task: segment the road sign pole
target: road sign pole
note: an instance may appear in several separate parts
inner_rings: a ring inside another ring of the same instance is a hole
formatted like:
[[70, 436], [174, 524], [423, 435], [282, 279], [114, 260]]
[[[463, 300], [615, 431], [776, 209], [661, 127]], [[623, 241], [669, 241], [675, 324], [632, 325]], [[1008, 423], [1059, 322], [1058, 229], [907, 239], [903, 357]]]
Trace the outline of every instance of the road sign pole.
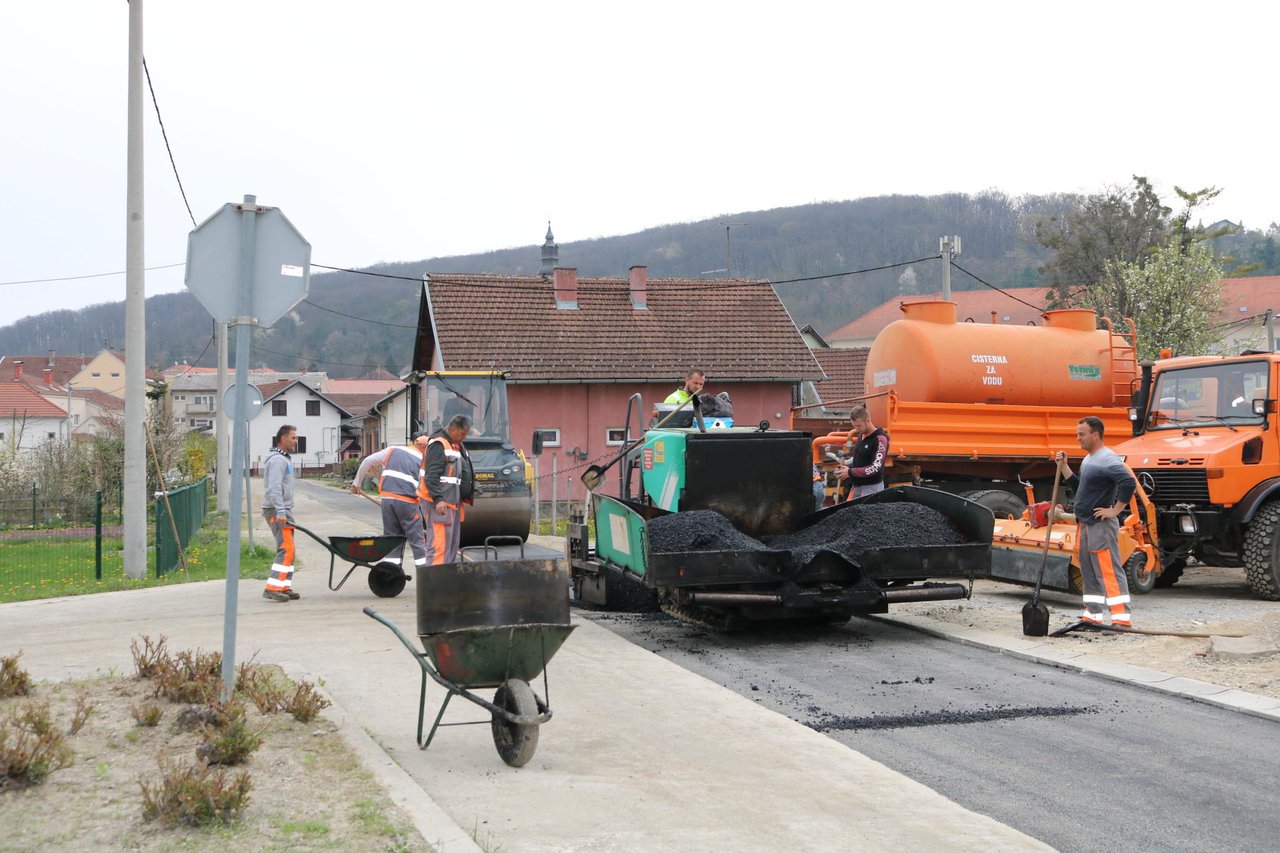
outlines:
[[231, 476], [231, 493], [229, 505], [222, 670], [225, 693], [227, 697], [233, 696], [235, 683], [235, 649], [240, 572], [241, 492], [244, 482], [244, 461], [247, 450], [248, 368], [250, 356], [251, 328], [255, 321], [249, 316], [252, 306], [256, 197], [245, 194], [243, 204], [237, 207], [240, 214], [240, 246], [237, 284], [238, 290], [238, 315], [230, 320], [236, 331], [235, 393], [236, 405], [232, 423]]

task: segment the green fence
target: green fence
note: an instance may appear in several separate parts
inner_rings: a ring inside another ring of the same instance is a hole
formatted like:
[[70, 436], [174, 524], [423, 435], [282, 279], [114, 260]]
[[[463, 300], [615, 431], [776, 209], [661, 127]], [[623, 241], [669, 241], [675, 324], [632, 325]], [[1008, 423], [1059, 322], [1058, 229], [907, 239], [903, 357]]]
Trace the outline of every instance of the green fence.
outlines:
[[58, 497], [33, 486], [20, 492], [0, 493], [0, 601], [60, 594], [67, 586], [104, 578], [121, 574], [122, 569], [120, 507], [117, 501], [104, 501], [102, 491]]
[[176, 570], [181, 566], [180, 551], [185, 551], [192, 539], [202, 526], [208, 507], [208, 477], [195, 483], [172, 490], [157, 498], [155, 511], [156, 573], [157, 578]]

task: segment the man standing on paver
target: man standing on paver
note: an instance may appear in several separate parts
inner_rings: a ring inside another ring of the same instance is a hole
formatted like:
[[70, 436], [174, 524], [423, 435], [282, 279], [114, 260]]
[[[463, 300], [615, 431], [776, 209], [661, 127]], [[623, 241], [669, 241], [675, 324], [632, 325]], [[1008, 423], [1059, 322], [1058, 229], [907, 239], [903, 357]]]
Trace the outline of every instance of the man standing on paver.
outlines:
[[[429, 433], [421, 432], [413, 436], [412, 444], [391, 446], [367, 456], [360, 464], [349, 490], [356, 494], [362, 494], [361, 485], [367, 476], [377, 469], [381, 470], [379, 485], [383, 531], [384, 536], [402, 536], [411, 546], [415, 567], [422, 568], [429, 563], [424, 536], [423, 509], [421, 501], [426, 495], [422, 486], [423, 466], [423, 453], [429, 438]], [[402, 571], [403, 543], [377, 562]]]
[[1132, 627], [1128, 583], [1120, 558], [1118, 544], [1119, 515], [1127, 505], [1136, 488], [1136, 482], [1118, 455], [1104, 445], [1104, 423], [1098, 417], [1090, 416], [1078, 420], [1077, 441], [1087, 455], [1082, 462], [1078, 476], [1072, 474], [1063, 451], [1056, 452], [1053, 458], [1066, 485], [1075, 489], [1075, 513], [1078, 523], [1078, 544], [1083, 582], [1084, 611], [1079, 619], [1086, 624], [1102, 625], [1108, 609], [1112, 624], [1118, 627]]
[[429, 564], [434, 565], [455, 562], [458, 556], [464, 503], [473, 503], [474, 484], [472, 463], [463, 443], [472, 426], [472, 418], [459, 413], [453, 417], [444, 428], [432, 435], [428, 444], [424, 464], [423, 483], [426, 493], [423, 499], [423, 514], [426, 526], [426, 542]]
[[275, 445], [268, 455], [264, 467], [263, 516], [272, 531], [276, 547], [276, 553], [263, 594], [265, 599], [281, 602], [299, 599], [300, 594], [292, 590], [292, 581], [294, 556], [293, 517], [294, 498], [292, 479], [293, 469], [291, 455], [296, 446], [296, 427], [285, 424], [277, 431]]

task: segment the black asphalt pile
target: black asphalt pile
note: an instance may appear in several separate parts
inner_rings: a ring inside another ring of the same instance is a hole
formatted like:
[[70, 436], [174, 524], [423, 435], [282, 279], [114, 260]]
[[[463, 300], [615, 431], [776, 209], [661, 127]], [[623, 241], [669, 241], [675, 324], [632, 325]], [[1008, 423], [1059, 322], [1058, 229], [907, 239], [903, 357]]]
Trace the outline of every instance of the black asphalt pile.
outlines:
[[770, 548], [790, 550], [797, 565], [806, 565], [820, 549], [829, 549], [854, 559], [871, 548], [961, 544], [964, 540], [941, 513], [924, 505], [906, 502], [887, 502], [883, 503], [853, 506], [826, 516], [817, 523], [795, 533], [765, 537], [765, 544]]
[[656, 553], [708, 552], [715, 551], [757, 551], [770, 549], [759, 541], [739, 531], [720, 513], [708, 509], [670, 514], [653, 519], [647, 524], [650, 550]]

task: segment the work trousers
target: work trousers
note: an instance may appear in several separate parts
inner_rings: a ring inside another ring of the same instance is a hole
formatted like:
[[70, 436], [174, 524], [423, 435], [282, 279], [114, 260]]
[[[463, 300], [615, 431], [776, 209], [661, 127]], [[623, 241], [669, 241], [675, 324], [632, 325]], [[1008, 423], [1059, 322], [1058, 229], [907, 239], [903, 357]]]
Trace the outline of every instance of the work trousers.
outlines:
[[458, 559], [461, 535], [461, 515], [459, 509], [438, 501], [431, 505], [424, 505], [424, 512], [426, 527], [426, 545], [429, 564], [434, 565], [456, 562]]
[[852, 500], [882, 491], [885, 487], [883, 481], [880, 482], [862, 485], [855, 485], [851, 487], [847, 500]]
[[[381, 509], [384, 535], [404, 537], [411, 549], [414, 560], [414, 566], [419, 568], [428, 564], [428, 553], [425, 541], [420, 506], [418, 502], [403, 501], [385, 497], [381, 500]], [[400, 544], [374, 565], [387, 564], [401, 570], [404, 544]]]
[[276, 552], [265, 587], [270, 592], [291, 592], [295, 548], [292, 521], [290, 516], [276, 513], [271, 509], [263, 509], [263, 515], [273, 534]]
[[1115, 519], [1102, 519], [1089, 523], [1079, 523], [1078, 528], [1078, 547], [1082, 578], [1084, 611], [1081, 617], [1086, 622], [1103, 623], [1105, 615], [1109, 612], [1113, 623], [1120, 626], [1131, 626], [1130, 599], [1127, 580], [1119, 555], [1118, 536], [1119, 522]]

